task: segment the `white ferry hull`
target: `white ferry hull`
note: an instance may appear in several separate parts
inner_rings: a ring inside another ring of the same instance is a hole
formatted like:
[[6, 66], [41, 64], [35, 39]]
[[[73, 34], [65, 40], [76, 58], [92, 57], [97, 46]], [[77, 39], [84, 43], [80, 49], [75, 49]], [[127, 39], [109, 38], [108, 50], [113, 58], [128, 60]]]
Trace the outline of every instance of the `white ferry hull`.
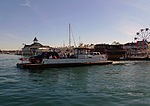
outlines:
[[43, 59], [43, 62], [41, 63], [46, 64], [57, 64], [70, 63], [85, 63], [96, 62], [100, 62], [108, 60], [104, 58], [103, 59], [101, 58], [88, 58], [86, 59]]

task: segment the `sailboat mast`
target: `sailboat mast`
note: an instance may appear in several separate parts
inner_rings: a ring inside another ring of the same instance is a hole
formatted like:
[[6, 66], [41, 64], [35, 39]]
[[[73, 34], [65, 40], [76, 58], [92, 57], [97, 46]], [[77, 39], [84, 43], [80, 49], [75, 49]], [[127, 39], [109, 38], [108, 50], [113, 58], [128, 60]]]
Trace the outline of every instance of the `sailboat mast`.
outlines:
[[69, 23], [69, 47], [71, 47], [71, 25]]

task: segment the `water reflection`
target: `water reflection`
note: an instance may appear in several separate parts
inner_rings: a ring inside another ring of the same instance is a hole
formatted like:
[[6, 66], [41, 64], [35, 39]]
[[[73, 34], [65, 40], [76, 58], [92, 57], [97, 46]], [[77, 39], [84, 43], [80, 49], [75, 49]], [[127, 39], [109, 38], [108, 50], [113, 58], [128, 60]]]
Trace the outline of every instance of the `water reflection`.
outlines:
[[[54, 89], [55, 87], [59, 87], [61, 91], [63, 88], [63, 91], [65, 94], [71, 92], [69, 93], [75, 92], [73, 93], [85, 92], [87, 89], [89, 85], [89, 78], [88, 80], [89, 73], [89, 69], [91, 72], [92, 67], [71, 67], [69, 68], [57, 68], [41, 69], [32, 69], [24, 70], [24, 71], [29, 73], [28, 76], [29, 80], [37, 84], [37, 83], [41, 85], [42, 86], [49, 87]], [[57, 92], [59, 92], [58, 91], [54, 91]], [[56, 89], [58, 90], [58, 88]]]

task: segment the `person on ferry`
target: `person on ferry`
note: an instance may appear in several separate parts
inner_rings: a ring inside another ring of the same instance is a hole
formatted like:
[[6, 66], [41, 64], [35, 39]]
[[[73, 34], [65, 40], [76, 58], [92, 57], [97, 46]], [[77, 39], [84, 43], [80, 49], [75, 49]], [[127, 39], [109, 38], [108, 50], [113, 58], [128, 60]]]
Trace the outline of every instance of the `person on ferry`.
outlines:
[[68, 53], [67, 56], [67, 58], [70, 58], [70, 53]]
[[60, 56], [60, 59], [63, 59], [64, 56], [61, 52], [59, 56]]

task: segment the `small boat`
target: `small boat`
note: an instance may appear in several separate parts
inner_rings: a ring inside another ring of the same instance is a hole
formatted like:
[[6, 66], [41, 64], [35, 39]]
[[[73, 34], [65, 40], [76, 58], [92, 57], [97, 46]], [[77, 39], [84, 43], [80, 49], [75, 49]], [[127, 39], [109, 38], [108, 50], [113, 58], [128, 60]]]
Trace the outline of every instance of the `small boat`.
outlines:
[[[69, 53], [65, 54], [61, 54], [56, 52], [43, 52], [36, 56], [33, 56], [29, 58], [21, 58], [22, 63], [17, 63], [17, 67], [24, 68], [40, 68], [57, 67], [71, 67], [80, 66], [97, 65], [101, 65], [112, 64], [112, 61], [107, 61], [107, 59], [106, 55], [101, 54], [98, 52], [89, 52], [89, 49], [87, 48], [75, 48], [76, 53], [73, 54]], [[26, 63], [24, 63], [24, 61], [29, 61]]]

